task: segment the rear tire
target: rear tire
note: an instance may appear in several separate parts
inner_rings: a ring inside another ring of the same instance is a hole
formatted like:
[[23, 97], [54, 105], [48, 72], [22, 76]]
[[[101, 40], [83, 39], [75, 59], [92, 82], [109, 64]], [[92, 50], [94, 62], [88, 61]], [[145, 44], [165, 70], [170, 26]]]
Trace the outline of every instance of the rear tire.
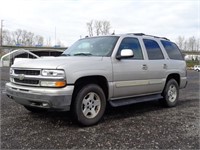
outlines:
[[163, 95], [163, 99], [161, 99], [162, 104], [164, 104], [164, 106], [169, 107], [173, 107], [177, 105], [179, 94], [179, 87], [177, 81], [174, 79], [170, 79], [165, 86], [165, 87], [162, 94]]
[[106, 100], [105, 95], [102, 89], [98, 85], [94, 84], [89, 84], [85, 86], [84, 86], [76, 93], [73, 106], [73, 113], [76, 120], [77, 121], [82, 125], [86, 126], [90, 126], [98, 123], [102, 118], [104, 114], [106, 106]]
[[47, 112], [47, 109], [39, 108], [27, 106], [23, 106], [29, 111], [35, 113], [40, 113]]

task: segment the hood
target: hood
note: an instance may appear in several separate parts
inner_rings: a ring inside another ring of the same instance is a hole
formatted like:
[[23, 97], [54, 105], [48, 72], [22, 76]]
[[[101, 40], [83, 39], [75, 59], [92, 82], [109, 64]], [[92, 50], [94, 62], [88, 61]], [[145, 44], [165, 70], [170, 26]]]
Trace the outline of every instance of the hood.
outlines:
[[66, 65], [71, 65], [79, 63], [80, 64], [85, 63], [83, 64], [88, 63], [92, 64], [94, 62], [103, 60], [102, 59], [102, 57], [84, 57], [74, 56], [76, 57], [71, 56], [69, 57], [51, 57], [49, 58], [47, 57], [35, 59], [27, 59], [23, 60], [23, 59], [20, 61], [16, 61], [12, 66], [12, 67], [19, 68], [25, 68], [46, 69], [55, 69], [64, 67]]

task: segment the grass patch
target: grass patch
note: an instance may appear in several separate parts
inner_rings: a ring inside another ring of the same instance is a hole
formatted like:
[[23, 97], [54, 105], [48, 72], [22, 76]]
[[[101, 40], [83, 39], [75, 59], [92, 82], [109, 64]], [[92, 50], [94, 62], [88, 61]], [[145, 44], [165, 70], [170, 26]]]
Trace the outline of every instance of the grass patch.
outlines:
[[197, 60], [188, 60], [186, 61], [187, 67], [193, 67], [195, 65], [199, 65], [199, 61]]

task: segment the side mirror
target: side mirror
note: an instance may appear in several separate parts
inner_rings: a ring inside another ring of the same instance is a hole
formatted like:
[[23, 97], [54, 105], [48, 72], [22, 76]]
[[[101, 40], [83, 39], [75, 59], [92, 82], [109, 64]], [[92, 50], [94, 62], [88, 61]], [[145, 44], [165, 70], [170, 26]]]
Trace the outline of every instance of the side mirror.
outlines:
[[117, 54], [116, 59], [129, 58], [133, 57], [134, 55], [133, 51], [130, 49], [122, 49], [120, 55], [118, 55]]

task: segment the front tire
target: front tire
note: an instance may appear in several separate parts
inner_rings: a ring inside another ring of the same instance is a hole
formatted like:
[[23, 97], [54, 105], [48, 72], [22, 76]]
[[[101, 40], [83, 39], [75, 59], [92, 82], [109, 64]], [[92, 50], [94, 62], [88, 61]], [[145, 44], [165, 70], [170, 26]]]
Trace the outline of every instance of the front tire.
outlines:
[[96, 124], [101, 120], [104, 114], [106, 106], [106, 100], [105, 95], [102, 89], [98, 85], [94, 84], [89, 84], [85, 86], [84, 86], [79, 90], [75, 96], [74, 106], [73, 110], [75, 118], [81, 125], [88, 126]]
[[165, 87], [162, 94], [163, 95], [163, 99], [160, 101], [167, 107], [173, 107], [177, 105], [179, 94], [179, 87], [177, 81], [174, 79], [170, 79], [165, 86]]

